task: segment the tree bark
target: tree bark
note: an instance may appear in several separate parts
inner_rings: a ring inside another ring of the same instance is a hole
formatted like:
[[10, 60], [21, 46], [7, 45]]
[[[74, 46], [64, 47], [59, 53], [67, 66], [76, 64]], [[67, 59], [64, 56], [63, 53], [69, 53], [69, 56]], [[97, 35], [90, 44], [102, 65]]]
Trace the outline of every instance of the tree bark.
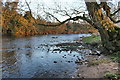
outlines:
[[107, 12], [106, 14], [104, 13], [103, 12], [101, 6], [96, 2], [85, 2], [87, 7], [87, 11], [88, 10], [91, 21], [93, 22], [95, 27], [97, 27], [98, 30], [100, 34], [102, 43], [102, 48], [104, 51], [104, 52], [108, 53], [112, 53], [116, 51], [120, 51], [120, 28], [113, 23], [107, 15]]

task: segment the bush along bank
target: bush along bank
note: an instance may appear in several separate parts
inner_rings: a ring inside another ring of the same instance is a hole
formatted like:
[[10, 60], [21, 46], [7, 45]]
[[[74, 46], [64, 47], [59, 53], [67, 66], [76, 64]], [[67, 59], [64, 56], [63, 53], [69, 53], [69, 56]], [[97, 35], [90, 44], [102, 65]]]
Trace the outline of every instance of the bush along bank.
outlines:
[[62, 25], [54, 27], [48, 26], [36, 25], [39, 24], [59, 24], [56, 22], [49, 22], [43, 19], [42, 17], [34, 18], [31, 12], [29, 11], [23, 11], [25, 12], [24, 14], [20, 14], [17, 8], [18, 4], [17, 2], [6, 2], [5, 5], [2, 5], [2, 14], [0, 14], [1, 17], [2, 15], [2, 26], [1, 24], [2, 30], [2, 34], [5, 35], [3, 34], [18, 36], [24, 36], [35, 35], [42, 34], [40, 35], [49, 34], [62, 34], [77, 33], [90, 33], [97, 32], [97, 30], [93, 28], [93, 27], [88, 24], [80, 24], [75, 22], [71, 23], [73, 22], [66, 23]]

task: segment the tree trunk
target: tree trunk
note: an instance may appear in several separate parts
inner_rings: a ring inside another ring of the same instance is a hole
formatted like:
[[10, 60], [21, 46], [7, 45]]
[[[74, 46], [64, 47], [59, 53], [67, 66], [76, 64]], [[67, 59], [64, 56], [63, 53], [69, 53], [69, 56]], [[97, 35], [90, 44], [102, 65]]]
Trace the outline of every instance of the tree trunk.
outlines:
[[104, 52], [111, 53], [112, 53], [116, 51], [120, 51], [120, 28], [118, 26], [114, 25], [114, 24], [105, 13], [103, 13], [102, 9], [97, 2], [85, 2], [87, 7], [87, 9], [89, 13], [90, 18], [94, 24], [95, 28], [96, 26], [100, 34], [103, 47], [102, 45], [102, 47], [104, 51]]

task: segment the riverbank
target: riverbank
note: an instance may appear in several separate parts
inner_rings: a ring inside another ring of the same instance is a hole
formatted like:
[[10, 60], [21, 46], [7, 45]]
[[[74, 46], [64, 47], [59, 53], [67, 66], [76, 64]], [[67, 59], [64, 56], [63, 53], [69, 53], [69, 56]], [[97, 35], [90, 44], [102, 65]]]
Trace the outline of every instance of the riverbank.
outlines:
[[119, 69], [119, 63], [117, 62], [111, 61], [113, 60], [109, 58], [111, 57], [107, 57], [103, 55], [102, 55], [98, 57], [97, 55], [97, 57], [92, 55], [93, 56], [87, 56], [88, 58], [86, 64], [80, 65], [79, 66], [77, 69], [78, 71], [77, 72], [77, 76], [75, 77], [80, 78], [105, 78], [118, 80], [120, 78]]
[[[68, 51], [72, 52], [74, 51], [84, 55], [86, 56], [83, 58], [79, 58], [79, 56], [75, 62], [78, 66], [77, 69], [77, 75], [72, 78], [105, 78], [116, 79], [116, 80], [120, 78], [119, 69], [120, 55], [118, 51], [118, 53], [114, 53], [110, 55], [107, 54], [107, 55], [101, 52], [100, 50], [102, 46], [101, 47], [101, 43], [100, 36], [90, 36], [88, 37], [83, 37], [81, 41], [81, 39], [74, 43], [62, 43], [54, 45], [59, 48], [58, 49], [54, 49], [53, 51], [57, 51], [61, 52], [64, 51]], [[76, 55], [72, 56], [75, 57], [75, 56]], [[70, 61], [69, 61], [70, 63], [72, 62]], [[62, 56], [65, 57], [67, 56]]]
[[[16, 27], [11, 29], [4, 29], [4, 25], [3, 27], [2, 34], [4, 36], [8, 36], [23, 37], [29, 36], [44, 35], [49, 35], [54, 34], [52, 35], [65, 34], [85, 34], [98, 33], [98, 31], [94, 28], [88, 24], [83, 24], [75, 23], [71, 23], [69, 27], [64, 24], [60, 26], [52, 27], [40, 26], [36, 25], [38, 26], [33, 26], [33, 28], [29, 27], [25, 27], [25, 30], [24, 27], [21, 27], [17, 28], [17, 29], [16, 31]], [[52, 22], [51, 24], [53, 24]]]
[[[75, 51], [81, 54], [85, 55], [85, 57], [83, 58], [79, 58], [74, 62], [78, 65], [77, 69], [76, 76], [72, 77], [75, 78], [105, 78], [118, 80], [120, 78], [119, 67], [120, 57], [119, 59], [120, 55], [120, 52], [114, 53], [110, 55], [107, 54], [107, 55], [101, 52], [100, 50], [102, 46], [101, 47], [101, 43], [100, 36], [91, 36], [87, 37], [83, 37], [82, 39], [82, 43], [80, 38], [80, 40], [77, 41], [79, 42], [73, 43], [66, 43], [56, 44], [56, 47], [60, 47], [60, 49], [56, 49], [52, 51], [61, 51], [59, 52], [64, 51]], [[83, 48], [86, 52], [82, 52]], [[84, 46], [85, 47], [80, 47], [80, 46]], [[89, 50], [86, 50], [87, 49]]]
[[[85, 64], [81, 65], [77, 68], [78, 72], [77, 70], [77, 76], [75, 77], [80, 78], [105, 78], [117, 80], [120, 79], [119, 67], [120, 57], [120, 53], [118, 50], [118, 52], [108, 55], [109, 54], [105, 55], [107, 54], [100, 52], [97, 53], [99, 54], [91, 54], [85, 57], [87, 57], [87, 62]], [[82, 38], [83, 44], [84, 42], [86, 46], [87, 44], [87, 47], [93, 50], [96, 48], [96, 49], [100, 50], [102, 46], [101, 47], [101, 43], [100, 36], [92, 36], [88, 37], [84, 37]]]

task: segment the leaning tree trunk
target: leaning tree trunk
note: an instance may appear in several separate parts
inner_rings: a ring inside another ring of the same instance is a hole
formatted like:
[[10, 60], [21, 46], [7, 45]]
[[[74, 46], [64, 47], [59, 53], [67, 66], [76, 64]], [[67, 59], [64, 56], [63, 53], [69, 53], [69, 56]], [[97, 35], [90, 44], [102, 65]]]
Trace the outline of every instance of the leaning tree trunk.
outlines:
[[85, 2], [90, 16], [90, 18], [94, 24], [94, 25], [98, 30], [100, 34], [103, 47], [102, 45], [102, 47], [105, 52], [110, 53], [117, 51], [120, 51], [120, 28], [112, 22], [108, 16], [104, 13], [103, 13], [102, 9], [98, 3], [96, 2]]

